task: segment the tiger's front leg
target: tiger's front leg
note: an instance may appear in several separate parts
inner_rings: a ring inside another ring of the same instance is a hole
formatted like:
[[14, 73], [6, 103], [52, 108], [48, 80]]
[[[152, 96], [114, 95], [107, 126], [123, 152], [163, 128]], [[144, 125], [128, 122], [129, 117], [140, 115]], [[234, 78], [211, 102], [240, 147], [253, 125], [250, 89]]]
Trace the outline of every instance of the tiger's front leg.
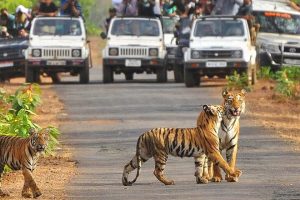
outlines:
[[[230, 147], [226, 150], [226, 157], [230, 167], [233, 169], [235, 169], [236, 165], [237, 155], [238, 147], [237, 143], [236, 145], [234, 145]], [[228, 174], [226, 174], [225, 179], [229, 182], [238, 182], [238, 177], [233, 177]]]
[[30, 188], [32, 191], [33, 197], [36, 198], [42, 195], [41, 191], [40, 190], [37, 186], [33, 178], [31, 171], [26, 168], [24, 170], [23, 168], [24, 184], [22, 192], [22, 196], [27, 198], [31, 198]]
[[0, 197], [5, 197], [10, 196], [9, 193], [3, 191], [2, 189], [2, 185], [1, 185], [4, 168], [4, 165], [0, 165]]
[[155, 167], [154, 174], [159, 181], [160, 181], [166, 185], [173, 185], [176, 183], [172, 180], [167, 179], [167, 178], [164, 174], [164, 170], [166, 165], [167, 157], [167, 155], [162, 156], [160, 155], [161, 156], [155, 155], [157, 156], [154, 156], [155, 163]]
[[194, 157], [195, 161], [195, 175], [197, 184], [207, 184], [208, 182], [208, 181], [207, 177], [203, 176], [205, 175], [204, 173], [205, 169], [206, 155], [204, 154], [201, 155], [196, 157]]

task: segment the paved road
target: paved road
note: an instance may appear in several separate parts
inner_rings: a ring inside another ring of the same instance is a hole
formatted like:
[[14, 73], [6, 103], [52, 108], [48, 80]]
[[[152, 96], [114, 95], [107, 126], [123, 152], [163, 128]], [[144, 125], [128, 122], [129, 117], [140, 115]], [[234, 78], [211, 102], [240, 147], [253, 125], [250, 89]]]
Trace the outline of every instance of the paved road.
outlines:
[[[216, 86], [187, 89], [181, 84], [168, 83], [164, 84], [157, 84], [148, 80], [128, 83], [121, 81], [115, 84], [106, 85], [100, 84], [100, 70], [91, 70], [93, 84], [86, 85], [70, 84], [56, 85], [55, 88], [66, 105], [66, 109], [68, 122], [61, 127], [64, 134], [63, 139], [64, 143], [71, 145], [75, 150], [75, 159], [79, 161], [79, 175], [73, 179], [67, 189], [69, 199], [99, 199], [103, 200], [136, 199], [207, 199], [237, 200], [246, 199], [272, 199], [277, 200], [300, 199], [300, 154], [294, 152], [290, 144], [282, 141], [255, 124], [246, 117], [242, 118], [241, 137], [238, 162], [238, 167], [244, 171], [239, 183], [231, 183], [223, 182], [219, 184], [212, 183], [205, 185], [199, 185], [195, 184], [193, 159], [169, 158], [166, 171], [167, 175], [175, 180], [176, 186], [165, 186], [158, 182], [152, 173], [154, 168], [154, 160], [149, 160], [142, 168], [142, 173], [136, 184], [131, 187], [124, 187], [121, 183], [121, 177], [124, 164], [130, 160], [135, 151], [136, 140], [141, 133], [153, 127], [193, 127], [196, 122], [196, 118], [200, 110], [200, 104], [211, 103], [219, 103], [221, 99], [219, 94], [222, 88]], [[139, 78], [145, 78], [142, 74]]]

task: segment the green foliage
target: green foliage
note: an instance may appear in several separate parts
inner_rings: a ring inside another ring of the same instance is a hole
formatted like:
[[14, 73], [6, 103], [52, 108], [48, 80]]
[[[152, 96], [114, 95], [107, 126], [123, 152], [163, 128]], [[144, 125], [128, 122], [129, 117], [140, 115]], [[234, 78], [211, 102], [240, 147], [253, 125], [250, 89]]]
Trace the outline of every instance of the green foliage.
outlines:
[[257, 73], [259, 79], [270, 80], [274, 78], [274, 74], [271, 69], [271, 67], [261, 67], [260, 71], [258, 73], [258, 75]]
[[[0, 135], [7, 135], [23, 137], [29, 137], [29, 129], [34, 128], [40, 130], [41, 128], [39, 125], [33, 122], [32, 117], [35, 116], [36, 107], [41, 104], [40, 96], [41, 92], [40, 87], [36, 84], [26, 84], [21, 87], [13, 94], [9, 94], [2, 88], [0, 88]], [[56, 128], [50, 126], [50, 139], [48, 147], [46, 151], [48, 154], [52, 152], [58, 143], [57, 138], [60, 133]]]
[[23, 5], [28, 8], [30, 8], [35, 4], [36, 0], [0, 0], [0, 8], [7, 8], [11, 13], [15, 13], [16, 7], [19, 5]]
[[251, 90], [251, 89], [248, 84], [248, 75], [245, 73], [241, 74], [241, 75], [235, 71], [234, 71], [233, 75], [226, 76], [227, 84], [227, 88], [231, 90], [235, 89], [237, 90], [244, 89], [248, 91]]

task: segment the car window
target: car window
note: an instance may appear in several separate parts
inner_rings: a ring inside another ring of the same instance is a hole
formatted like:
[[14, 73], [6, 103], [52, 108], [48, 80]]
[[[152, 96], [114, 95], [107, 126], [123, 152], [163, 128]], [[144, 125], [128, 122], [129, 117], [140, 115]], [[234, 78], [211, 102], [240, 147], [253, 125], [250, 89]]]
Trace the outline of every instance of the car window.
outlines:
[[164, 18], [162, 19], [163, 25], [163, 32], [169, 34], [167, 33], [171, 34], [169, 33], [174, 33], [175, 29], [175, 26], [177, 22], [178, 21], [173, 18]]
[[111, 35], [124, 36], [147, 36], [152, 37], [161, 35], [160, 34], [160, 30], [158, 21], [151, 20], [147, 20], [127, 19], [117, 19], [119, 20], [115, 20], [112, 26], [111, 31]]
[[274, 12], [254, 12], [254, 16], [256, 17], [256, 21], [260, 24], [260, 32], [272, 33], [289, 34], [294, 34], [292, 35], [300, 34], [300, 15], [294, 15], [286, 13]]
[[66, 19], [40, 19], [35, 22], [35, 23], [33, 27], [33, 35], [44, 36], [62, 35], [63, 36], [80, 36], [82, 35], [82, 31], [80, 23], [78, 20]]
[[195, 29], [194, 36], [199, 37], [213, 37], [217, 36], [224, 37], [243, 37], [245, 34], [245, 30], [243, 22], [239, 20], [202, 20], [197, 22]]

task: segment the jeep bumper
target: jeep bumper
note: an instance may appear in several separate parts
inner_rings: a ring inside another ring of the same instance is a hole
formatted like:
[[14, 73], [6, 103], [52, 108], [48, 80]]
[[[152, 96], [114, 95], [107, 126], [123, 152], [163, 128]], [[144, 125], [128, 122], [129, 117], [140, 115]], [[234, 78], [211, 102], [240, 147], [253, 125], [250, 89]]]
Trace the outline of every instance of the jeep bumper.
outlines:
[[300, 68], [300, 54], [298, 55], [292, 55], [280, 53], [261, 52], [260, 55], [261, 66], [271, 66], [272, 68], [272, 69], [276, 70], [282, 67], [295, 66], [299, 66]]
[[126, 66], [126, 61], [128, 59], [123, 58], [104, 58], [103, 60], [103, 64], [107, 66], [109, 66], [115, 69], [116, 68], [118, 68], [126, 70], [140, 69], [143, 68], [143, 69], [148, 68], [160, 68], [165, 66], [165, 59], [158, 58], [148, 59], [132, 58], [128, 58], [129, 61], [130, 60], [140, 60], [141, 62], [141, 66]]
[[27, 67], [36, 68], [46, 71], [65, 72], [71, 71], [71, 69], [79, 69], [85, 67], [86, 61], [85, 59], [76, 59], [72, 60], [27, 60]]

